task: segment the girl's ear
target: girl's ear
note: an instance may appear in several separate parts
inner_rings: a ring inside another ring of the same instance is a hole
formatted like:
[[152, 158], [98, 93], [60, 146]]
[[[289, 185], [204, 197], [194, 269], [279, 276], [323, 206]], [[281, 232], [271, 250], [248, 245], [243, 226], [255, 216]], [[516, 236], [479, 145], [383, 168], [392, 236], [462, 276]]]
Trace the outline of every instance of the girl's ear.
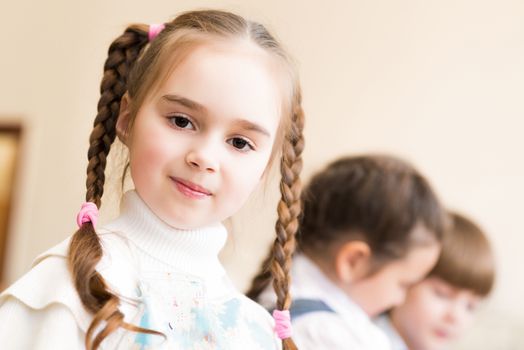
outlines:
[[335, 272], [340, 282], [346, 284], [356, 281], [366, 276], [370, 270], [371, 256], [371, 249], [368, 244], [362, 241], [348, 241], [341, 246], [337, 251], [335, 258]]
[[116, 125], [116, 132], [119, 139], [122, 143], [128, 146], [128, 134], [130, 118], [130, 99], [127, 91], [122, 98], [120, 104], [120, 109], [119, 114]]

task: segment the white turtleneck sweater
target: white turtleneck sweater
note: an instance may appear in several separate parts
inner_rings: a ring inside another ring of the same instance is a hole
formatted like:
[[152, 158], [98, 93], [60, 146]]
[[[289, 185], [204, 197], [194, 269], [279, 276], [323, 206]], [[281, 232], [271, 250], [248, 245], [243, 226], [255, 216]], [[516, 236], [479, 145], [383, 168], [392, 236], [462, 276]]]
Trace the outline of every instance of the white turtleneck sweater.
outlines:
[[[225, 228], [220, 224], [195, 230], [177, 230], [167, 225], [152, 213], [135, 191], [125, 193], [120, 217], [97, 230], [103, 247], [104, 255], [97, 268], [109, 286], [121, 299], [120, 309], [124, 314], [125, 320], [136, 325], [162, 332], [166, 337], [131, 332], [120, 329], [109, 336], [101, 345], [100, 349], [162, 349], [221, 350], [248, 349], [253, 350], [280, 349], [281, 345], [273, 330], [274, 326], [273, 319], [266, 310], [237, 291], [234, 287], [218, 259], [218, 254], [228, 237]], [[85, 334], [93, 317], [83, 306], [73, 285], [67, 265], [68, 239], [37, 258], [31, 270], [0, 295], [0, 349], [21, 349], [84, 349]]]

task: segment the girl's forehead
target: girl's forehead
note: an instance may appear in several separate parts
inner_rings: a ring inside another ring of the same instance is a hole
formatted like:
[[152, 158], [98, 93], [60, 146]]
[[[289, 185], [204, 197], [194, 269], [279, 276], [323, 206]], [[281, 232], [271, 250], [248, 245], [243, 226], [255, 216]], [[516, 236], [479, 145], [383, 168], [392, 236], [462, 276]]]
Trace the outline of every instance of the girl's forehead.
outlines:
[[194, 102], [203, 108], [206, 112], [222, 114], [243, 118], [271, 121], [278, 123], [280, 115], [283, 96], [277, 75], [272, 63], [264, 51], [248, 42], [238, 42], [207, 45], [201, 45], [193, 49], [169, 74], [159, 89], [157, 98], [161, 99], [170, 95], [179, 96]]

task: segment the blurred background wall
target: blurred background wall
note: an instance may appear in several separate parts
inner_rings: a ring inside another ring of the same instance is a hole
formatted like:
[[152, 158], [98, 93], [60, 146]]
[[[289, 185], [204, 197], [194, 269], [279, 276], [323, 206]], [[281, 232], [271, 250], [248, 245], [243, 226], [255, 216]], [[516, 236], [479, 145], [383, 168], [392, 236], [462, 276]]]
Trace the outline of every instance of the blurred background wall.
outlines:
[[[412, 161], [430, 180], [446, 204], [473, 217], [486, 229], [494, 246], [498, 264], [497, 286], [474, 328], [456, 349], [523, 349], [524, 307], [521, 299], [524, 294], [523, 254], [524, 142], [523, 100], [524, 86], [524, 4], [521, 0], [361, 1], [350, 0], [328, 1], [150, 1], [22, 1], [2, 2], [0, 16], [0, 124], [23, 124], [23, 136], [20, 163], [10, 221], [7, 255], [4, 266], [4, 284], [10, 284], [26, 271], [36, 255], [67, 237], [75, 228], [75, 216], [85, 194], [88, 137], [95, 114], [102, 68], [110, 42], [131, 22], [155, 23], [166, 21], [181, 10], [212, 7], [231, 10], [266, 24], [286, 46], [298, 62], [304, 94], [304, 107], [307, 114], [305, 165], [305, 178], [327, 162], [340, 155], [368, 152], [390, 152]], [[244, 289], [259, 263], [252, 257], [262, 258], [272, 237], [276, 191], [274, 181], [232, 220], [233, 233], [223, 254], [224, 262], [239, 287]], [[115, 215], [118, 206], [105, 197], [102, 222]], [[253, 208], [262, 213], [253, 218]]]

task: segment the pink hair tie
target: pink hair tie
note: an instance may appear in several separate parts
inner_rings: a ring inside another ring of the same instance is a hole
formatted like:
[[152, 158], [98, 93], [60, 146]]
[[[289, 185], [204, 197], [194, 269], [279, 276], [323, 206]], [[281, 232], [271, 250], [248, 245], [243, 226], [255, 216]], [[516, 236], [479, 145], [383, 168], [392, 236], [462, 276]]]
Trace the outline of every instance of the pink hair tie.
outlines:
[[153, 41], [161, 31], [165, 28], [165, 24], [150, 24], [148, 34], [149, 41]]
[[275, 321], [275, 330], [279, 338], [283, 340], [291, 337], [292, 333], [290, 314], [289, 310], [277, 310], [275, 309], [272, 314]]
[[91, 222], [94, 228], [98, 219], [99, 213], [97, 206], [92, 202], [86, 202], [84, 203], [83, 203], [79, 212], [77, 216], [77, 222], [79, 229], [84, 223]]

